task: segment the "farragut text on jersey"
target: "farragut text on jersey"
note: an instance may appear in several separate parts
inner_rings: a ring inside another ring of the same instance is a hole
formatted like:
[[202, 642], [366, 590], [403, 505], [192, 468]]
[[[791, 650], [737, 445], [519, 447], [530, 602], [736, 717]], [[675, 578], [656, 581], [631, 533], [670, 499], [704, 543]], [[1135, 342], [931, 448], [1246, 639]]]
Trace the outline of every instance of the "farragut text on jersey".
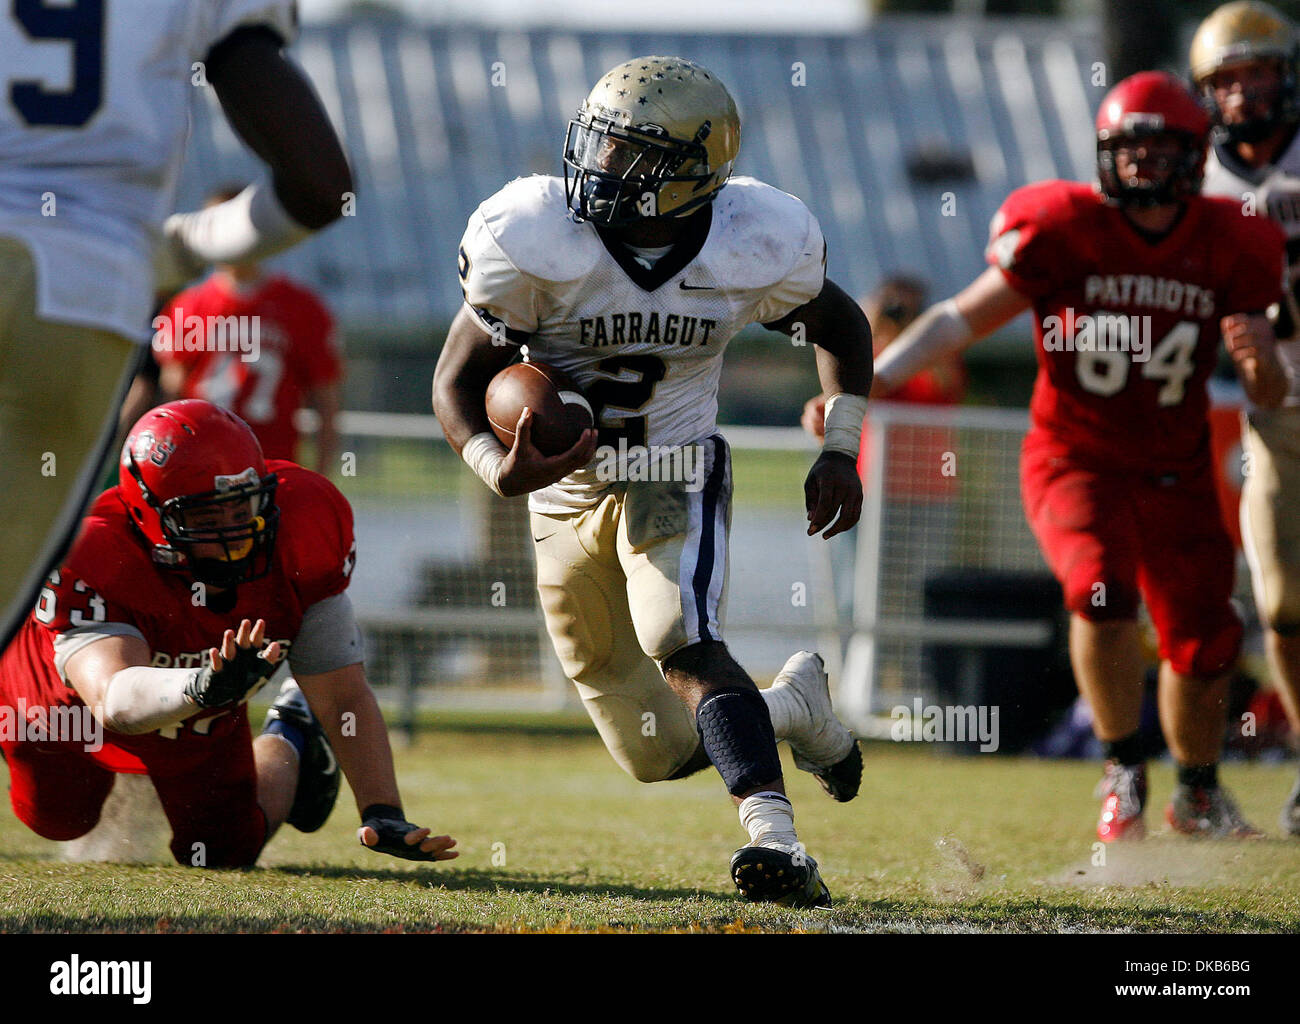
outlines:
[[718, 323], [715, 319], [672, 313], [662, 315], [655, 311], [645, 314], [637, 312], [617, 313], [602, 316], [581, 318], [579, 343], [584, 346], [597, 347], [629, 344], [652, 344], [686, 346], [707, 344], [711, 333]]

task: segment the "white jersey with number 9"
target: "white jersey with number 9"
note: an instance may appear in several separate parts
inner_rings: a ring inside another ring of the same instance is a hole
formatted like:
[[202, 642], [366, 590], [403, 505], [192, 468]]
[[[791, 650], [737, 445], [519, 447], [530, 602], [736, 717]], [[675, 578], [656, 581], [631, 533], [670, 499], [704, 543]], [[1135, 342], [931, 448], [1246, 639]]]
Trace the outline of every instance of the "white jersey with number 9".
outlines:
[[188, 128], [189, 101], [194, 89], [206, 85], [202, 64], [212, 47], [239, 27], [265, 25], [288, 43], [295, 33], [294, 0], [9, 0], [0, 18], [0, 233], [18, 239], [31, 251], [38, 271], [37, 314], [49, 321], [99, 327], [144, 341], [153, 293], [152, 251], [156, 230], [170, 210]]

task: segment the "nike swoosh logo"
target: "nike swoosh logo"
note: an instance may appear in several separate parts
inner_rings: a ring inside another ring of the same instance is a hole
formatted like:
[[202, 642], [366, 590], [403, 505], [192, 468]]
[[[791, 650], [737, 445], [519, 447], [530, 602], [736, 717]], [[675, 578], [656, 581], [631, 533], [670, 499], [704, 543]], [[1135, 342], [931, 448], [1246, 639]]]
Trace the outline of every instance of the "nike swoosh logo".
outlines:
[[690, 285], [683, 281], [679, 283], [680, 290], [715, 290], [714, 286], [702, 286]]
[[534, 536], [533, 539], [536, 543], [540, 543], [551, 537], [555, 535], [555, 532], [544, 535], [541, 537]]

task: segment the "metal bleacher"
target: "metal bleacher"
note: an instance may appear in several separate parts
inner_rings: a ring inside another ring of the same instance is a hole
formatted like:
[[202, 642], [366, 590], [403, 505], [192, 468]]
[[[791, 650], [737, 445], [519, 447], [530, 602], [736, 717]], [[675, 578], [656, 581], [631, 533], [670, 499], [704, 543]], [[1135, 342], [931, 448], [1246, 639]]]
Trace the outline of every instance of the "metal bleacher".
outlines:
[[[355, 213], [314, 242], [280, 258], [283, 269], [327, 293], [345, 328], [418, 330], [449, 321], [460, 301], [454, 254], [467, 216], [480, 201], [514, 176], [559, 172], [564, 126], [593, 82], [611, 65], [641, 53], [674, 53], [694, 58], [719, 73], [738, 99], [743, 127], [738, 173], [754, 175], [802, 197], [819, 217], [829, 243], [829, 274], [853, 293], [863, 292], [891, 269], [923, 271], [940, 295], [952, 292], [978, 272], [989, 219], [1010, 189], [1046, 177], [1088, 179], [1093, 167], [1091, 120], [1107, 81], [1094, 82], [1102, 48], [1095, 24], [1032, 20], [944, 18], [882, 19], [858, 36], [808, 36], [582, 33], [554, 30], [515, 32], [362, 20], [306, 27], [294, 48], [346, 142], [359, 184]], [[212, 185], [257, 174], [257, 165], [233, 137], [207, 88], [197, 93], [192, 139], [179, 194], [180, 207], [192, 207]]]

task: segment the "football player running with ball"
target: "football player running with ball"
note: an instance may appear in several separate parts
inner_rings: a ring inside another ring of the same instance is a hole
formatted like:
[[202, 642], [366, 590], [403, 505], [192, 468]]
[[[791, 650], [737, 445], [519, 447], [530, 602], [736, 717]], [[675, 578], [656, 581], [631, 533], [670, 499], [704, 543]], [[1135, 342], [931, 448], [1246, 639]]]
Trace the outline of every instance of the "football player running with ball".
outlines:
[[1143, 597], [1159, 638], [1160, 722], [1177, 766], [1177, 785], [1165, 817], [1180, 832], [1211, 836], [1255, 835], [1216, 778], [1226, 719], [1228, 681], [1238, 655], [1243, 628], [1230, 604], [1235, 554], [1220, 517], [1210, 453], [1206, 388], [1222, 335], [1248, 395], [1261, 406], [1277, 406], [1287, 387], [1264, 311], [1279, 298], [1284, 263], [1283, 234], [1265, 217], [1244, 216], [1240, 201], [1199, 196], [1210, 120], [1181, 81], [1164, 73], [1144, 72], [1123, 80], [1103, 100], [1096, 120], [1098, 186], [1056, 180], [1028, 186], [1011, 194], [992, 221], [987, 270], [956, 297], [929, 309], [876, 362], [876, 378], [885, 388], [897, 385], [940, 356], [962, 350], [1026, 310], [1034, 310], [1038, 370], [1021, 464], [1022, 496], [1028, 520], [1071, 611], [1069, 646], [1075, 677], [1094, 714], [1094, 729], [1107, 752], [1098, 835], [1103, 842], [1143, 835], [1147, 783], [1139, 732], [1144, 666], [1136, 610]]
[[[51, 574], [35, 608], [0, 663], [0, 705], [27, 714], [39, 708], [42, 728], [0, 731], [0, 748], [9, 767], [11, 804], [20, 821], [45, 838], [71, 841], [95, 827], [116, 773], [148, 774], [172, 829], [171, 852], [181, 865], [212, 867], [248, 867], [284, 821], [307, 833], [321, 828], [335, 805], [341, 765], [361, 811], [360, 842], [376, 851], [408, 859], [443, 860], [455, 857], [454, 841], [404, 820], [385, 725], [365, 677], [359, 632], [346, 592], [355, 559], [351, 508], [327, 479], [287, 461], [265, 460], [250, 428], [233, 414], [202, 400], [183, 400], [157, 407], [136, 422], [122, 451], [118, 485], [97, 498], [64, 564]], [[260, 736], [251, 737], [245, 703], [268, 679], [286, 653], [296, 678], [285, 681]], [[88, 710], [102, 726], [96, 739], [56, 734], [47, 725]]]
[[[1297, 87], [1297, 36], [1294, 26], [1268, 4], [1238, 1], [1217, 9], [1199, 27], [1191, 46], [1191, 75], [1216, 121], [1215, 142], [1208, 157], [1204, 193], [1231, 196], [1250, 203], [1256, 214], [1276, 219], [1287, 235], [1290, 264], [1287, 291], [1277, 309], [1274, 325], [1279, 341], [1278, 353], [1290, 376], [1288, 395], [1280, 408], [1249, 408], [1242, 433], [1251, 464], [1242, 487], [1241, 517], [1243, 546], [1250, 568], [1258, 612], [1266, 628], [1266, 646], [1275, 685], [1295, 735], [1300, 736], [1300, 496], [1300, 91]], [[1300, 837], [1300, 783], [1298, 779], [1282, 810], [1279, 823], [1286, 834]]]
[[[618, 65], [597, 83], [567, 130], [563, 178], [536, 176], [514, 180], [474, 212], [460, 246], [460, 269], [465, 298], [436, 368], [433, 405], [450, 443], [496, 493], [529, 494], [540, 598], [555, 650], [615, 761], [644, 783], [683, 778], [713, 764], [722, 776], [751, 840], [731, 858], [731, 877], [746, 898], [804, 907], [830, 905], [829, 893], [798, 839], [775, 744], [788, 739], [799, 767], [815, 774], [837, 801], [855, 797], [863, 768], [855, 739], [834, 716], [821, 658], [796, 652], [768, 690], [760, 691], [722, 641], [731, 487], [729, 448], [715, 427], [722, 352], [737, 330], [754, 322], [811, 341], [828, 402], [826, 444], [805, 482], [809, 534], [838, 535], [856, 524], [863, 499], [854, 464], [871, 375], [870, 327], [856, 303], [825, 277], [825, 248], [818, 222], [798, 199], [751, 178], [730, 178], [741, 129], [734, 101], [720, 80], [698, 64], [674, 57], [643, 57]], [[592, 403], [596, 423], [566, 452], [546, 458], [530, 442], [530, 410], [523, 411], [509, 451], [492, 434], [483, 404], [487, 385], [526, 341], [530, 356], [570, 374]], [[638, 453], [683, 465], [685, 451], [701, 459], [700, 487], [661, 473], [600, 472], [610, 458], [636, 458]]]

